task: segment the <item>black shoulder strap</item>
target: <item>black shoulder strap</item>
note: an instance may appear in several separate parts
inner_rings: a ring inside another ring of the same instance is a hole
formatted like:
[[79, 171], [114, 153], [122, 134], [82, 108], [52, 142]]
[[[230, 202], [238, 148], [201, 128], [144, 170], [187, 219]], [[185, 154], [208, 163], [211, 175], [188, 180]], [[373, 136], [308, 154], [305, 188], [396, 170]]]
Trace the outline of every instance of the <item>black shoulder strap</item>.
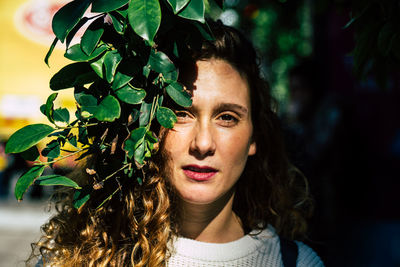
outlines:
[[293, 241], [282, 237], [280, 237], [280, 243], [281, 253], [283, 265], [285, 267], [296, 267], [296, 265], [298, 254], [298, 248], [297, 244]]

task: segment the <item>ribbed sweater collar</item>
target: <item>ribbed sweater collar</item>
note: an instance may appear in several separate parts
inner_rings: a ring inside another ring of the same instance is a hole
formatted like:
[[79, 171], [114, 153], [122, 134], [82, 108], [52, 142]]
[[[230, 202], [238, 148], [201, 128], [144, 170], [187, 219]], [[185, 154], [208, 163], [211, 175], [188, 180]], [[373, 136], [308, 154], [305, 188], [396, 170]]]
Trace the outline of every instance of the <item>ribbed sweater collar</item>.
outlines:
[[244, 257], [252, 253], [259, 248], [262, 247], [266, 239], [271, 239], [277, 237], [273, 228], [270, 226], [260, 232], [255, 230], [239, 239], [228, 243], [208, 243], [182, 237], [178, 237], [173, 240], [173, 253], [186, 257], [199, 260], [217, 261], [224, 260], [226, 261], [233, 260]]

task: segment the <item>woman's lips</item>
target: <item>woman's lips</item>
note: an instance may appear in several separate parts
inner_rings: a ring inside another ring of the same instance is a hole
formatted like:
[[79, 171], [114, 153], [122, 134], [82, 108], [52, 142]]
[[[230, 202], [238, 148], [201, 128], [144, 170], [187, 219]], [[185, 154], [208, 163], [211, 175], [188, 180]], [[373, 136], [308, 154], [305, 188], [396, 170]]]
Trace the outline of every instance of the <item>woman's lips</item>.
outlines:
[[208, 166], [188, 165], [187, 165], [182, 168], [186, 176], [191, 179], [198, 181], [206, 181], [212, 178], [218, 171], [218, 170]]

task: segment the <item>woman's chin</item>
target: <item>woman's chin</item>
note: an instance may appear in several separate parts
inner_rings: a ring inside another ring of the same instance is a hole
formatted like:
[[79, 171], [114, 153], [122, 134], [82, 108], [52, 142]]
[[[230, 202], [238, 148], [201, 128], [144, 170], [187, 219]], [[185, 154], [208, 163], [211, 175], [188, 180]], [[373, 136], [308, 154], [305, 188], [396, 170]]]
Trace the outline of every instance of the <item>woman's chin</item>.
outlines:
[[228, 200], [234, 195], [234, 189], [226, 191], [215, 190], [215, 187], [198, 187], [194, 188], [184, 188], [187, 190], [178, 190], [178, 194], [180, 199], [184, 202], [190, 204], [205, 205], [213, 203], [217, 205], [225, 205]]
[[185, 192], [179, 193], [179, 196], [181, 200], [187, 203], [194, 204], [202, 205], [209, 204], [216, 201], [219, 198], [213, 194], [212, 194], [209, 192], [204, 192], [198, 191], [192, 192], [188, 191], [190, 192]]

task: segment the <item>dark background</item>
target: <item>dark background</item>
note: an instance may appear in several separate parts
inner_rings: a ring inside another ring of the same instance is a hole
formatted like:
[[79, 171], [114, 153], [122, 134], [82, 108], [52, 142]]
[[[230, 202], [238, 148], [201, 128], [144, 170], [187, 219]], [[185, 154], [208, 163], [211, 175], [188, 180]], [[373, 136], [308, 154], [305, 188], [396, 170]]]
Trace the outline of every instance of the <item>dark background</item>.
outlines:
[[286, 1], [228, 1], [239, 14], [237, 24], [257, 46], [262, 56], [262, 66], [272, 86], [272, 92], [280, 103], [279, 113], [282, 119], [287, 142], [287, 148], [292, 162], [302, 170], [309, 179], [316, 205], [315, 214], [310, 223], [310, 236], [305, 242], [317, 251], [327, 266], [400, 266], [400, 94], [399, 56], [400, 48], [400, 1], [385, 0], [381, 1]]

